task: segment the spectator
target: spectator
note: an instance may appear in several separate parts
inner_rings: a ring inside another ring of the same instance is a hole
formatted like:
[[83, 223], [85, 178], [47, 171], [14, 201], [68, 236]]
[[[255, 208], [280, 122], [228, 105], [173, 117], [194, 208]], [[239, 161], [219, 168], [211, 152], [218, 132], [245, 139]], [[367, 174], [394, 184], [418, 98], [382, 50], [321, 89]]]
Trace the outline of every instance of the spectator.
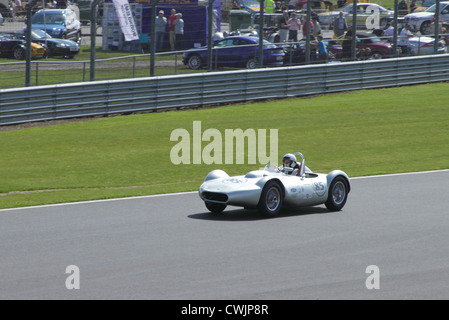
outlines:
[[66, 9], [67, 7], [67, 0], [56, 0], [56, 8], [59, 9]]
[[357, 60], [370, 60], [371, 58], [371, 53], [372, 53], [370, 48], [368, 47], [366, 48], [361, 48], [356, 50], [356, 56]]
[[347, 4], [347, 0], [338, 0], [337, 3], [337, 8], [342, 8], [346, 6]]
[[311, 7], [313, 9], [321, 9], [321, 1], [319, 0], [312, 0]]
[[324, 5], [326, 10], [331, 11], [333, 11], [333, 5], [334, 5], [332, 1], [326, 0], [324, 0]]
[[408, 4], [406, 0], [401, 0], [398, 5], [398, 14], [401, 15], [407, 15], [409, 13], [409, 9]]
[[385, 38], [386, 37], [388, 41], [392, 42], [394, 37], [395, 28], [392, 27], [390, 23], [387, 23], [384, 34]]
[[176, 9], [173, 9], [172, 8], [170, 17], [168, 19], [169, 37], [170, 48], [172, 51], [175, 50], [176, 35], [175, 32], [175, 25], [174, 23], [177, 18], [176, 11]]
[[321, 62], [327, 62], [328, 60], [328, 52], [325, 44], [323, 41], [323, 37], [322, 35], [318, 35], [317, 37], [318, 43], [318, 60]]
[[288, 11], [286, 10], [283, 11], [283, 15], [280, 19], [279, 24], [279, 31], [280, 41], [281, 43], [286, 42], [287, 42], [289, 34], [289, 18]]
[[344, 12], [342, 11], [340, 11], [339, 16], [333, 22], [333, 27], [334, 37], [337, 38], [342, 36], [348, 30], [348, 26], [347, 25], [346, 20], [344, 17]]
[[[307, 20], [305, 20], [303, 26], [303, 38], [305, 39], [307, 36]], [[313, 36], [313, 34], [314, 24], [312, 20], [311, 19], [309, 26], [310, 26], [309, 29], [309, 34]]]
[[176, 50], [182, 50], [182, 40], [184, 32], [184, 20], [182, 19], [182, 15], [181, 13], [177, 13], [177, 18], [174, 22], [175, 27], [176, 45]]
[[295, 10], [298, 4], [299, 0], [290, 0], [288, 4], [288, 9], [290, 9]]
[[288, 21], [289, 29], [289, 40], [296, 42], [298, 41], [298, 31], [299, 31], [301, 26], [301, 22], [299, 18], [297, 18], [297, 15], [295, 11], [294, 13], [293, 11], [292, 16]]
[[281, 1], [281, 10], [282, 12], [289, 9], [288, 8], [288, 7], [285, 1]]
[[283, 12], [282, 7], [282, 5], [280, 1], [277, 1], [275, 4], [274, 12], [277, 13], [281, 13]]
[[312, 34], [317, 38], [321, 33], [321, 27], [319, 22], [317, 16], [313, 15], [315, 16], [312, 16], [312, 21], [313, 25], [312, 30]]
[[308, 4], [307, 0], [298, 0], [298, 1], [296, 5], [296, 10], [306, 10], [307, 8], [307, 2]]
[[[443, 27], [443, 23], [441, 19], [439, 19], [438, 24], [438, 32], [440, 36], [446, 33], [446, 29]], [[430, 28], [429, 27], [430, 33], [431, 34], [435, 34], [435, 20], [436, 16], [434, 16], [431, 21]]]
[[156, 51], [162, 51], [163, 47], [163, 42], [166, 29], [167, 22], [167, 18], [164, 15], [164, 11], [160, 10], [158, 15], [156, 18], [155, 26], [156, 36]]
[[410, 6], [410, 13], [414, 13], [418, 7], [417, 2], [416, 0], [412, 0]]
[[241, 8], [241, 7], [238, 2], [239, 1], [234, 0], [232, 3], [232, 10], [240, 10]]
[[346, 34], [342, 46], [342, 57], [344, 61], [347, 61], [351, 60], [352, 56], [352, 30], [349, 30]]
[[403, 54], [407, 54], [410, 52], [409, 49], [409, 38], [413, 36], [413, 34], [410, 30], [411, 28], [409, 24], [407, 23], [403, 29], [401, 30], [399, 38], [398, 45], [400, 47]]

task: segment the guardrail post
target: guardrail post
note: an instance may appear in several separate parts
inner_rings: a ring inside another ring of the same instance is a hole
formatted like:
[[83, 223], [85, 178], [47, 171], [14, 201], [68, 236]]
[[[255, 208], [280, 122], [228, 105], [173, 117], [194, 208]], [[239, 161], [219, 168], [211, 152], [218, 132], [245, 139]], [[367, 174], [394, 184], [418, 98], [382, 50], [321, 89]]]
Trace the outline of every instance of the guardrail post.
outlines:
[[215, 1], [216, 0], [209, 0], [208, 3], [208, 30], [207, 35], [208, 33], [207, 40], [207, 59], [208, 71], [211, 72], [212, 70], [212, 44], [212, 40], [213, 34], [212, 36], [213, 28], [213, 5]]
[[397, 43], [398, 39], [398, 23], [397, 25], [398, 17], [398, 4], [399, 0], [394, 0], [394, 20], [393, 25], [394, 29], [393, 40], [393, 56], [396, 57], [398, 56], [398, 47]]
[[311, 6], [312, 2], [313, 1], [309, 0], [307, 2], [307, 8], [305, 29], [306, 35], [306, 51], [305, 64], [310, 64], [310, 57], [311, 53], [310, 40], [311, 39], [310, 35], [311, 31], [310, 27], [311, 13]]
[[151, 21], [151, 26], [150, 35], [151, 39], [150, 46], [150, 75], [152, 78], [155, 74], [155, 57], [156, 47], [155, 49], [156, 43], [156, 35], [155, 28], [156, 20], [157, 12], [156, 14], [157, 9], [157, 5], [159, 1], [160, 0], [152, 0]]
[[91, 44], [90, 65], [90, 81], [95, 81], [95, 70], [96, 48], [96, 34], [97, 16], [97, 12], [98, 4], [99, 4], [101, 0], [92, 0], [90, 4], [90, 24], [91, 30], [90, 34], [91, 40]]
[[434, 54], [436, 54], [438, 53], [439, 35], [439, 31], [440, 13], [440, 0], [436, 0], [436, 7], [434, 19], [434, 25], [435, 29], [434, 30], [435, 35], [434, 50]]
[[31, 85], [31, 37], [32, 25], [31, 21], [32, 15], [32, 10], [36, 5], [38, 1], [39, 0], [30, 0], [26, 5], [26, 26], [27, 24], [26, 31], [26, 65], [25, 82], [25, 86], [27, 87]]
[[259, 10], [260, 10], [259, 19], [259, 46], [258, 53], [259, 67], [263, 67], [263, 50], [264, 30], [264, 19], [265, 1], [263, 0], [258, 0], [260, 1], [260, 5]]
[[356, 41], [357, 35], [357, 10], [358, 0], [354, 0], [353, 3], [352, 29], [351, 48], [351, 60], [354, 61], [356, 60], [356, 53], [357, 45]]

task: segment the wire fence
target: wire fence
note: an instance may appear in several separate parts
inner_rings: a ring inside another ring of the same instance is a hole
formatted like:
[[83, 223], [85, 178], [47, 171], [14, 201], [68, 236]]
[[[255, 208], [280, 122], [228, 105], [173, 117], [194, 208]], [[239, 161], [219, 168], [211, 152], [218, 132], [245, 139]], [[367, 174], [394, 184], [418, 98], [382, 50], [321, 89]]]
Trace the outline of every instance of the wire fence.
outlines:
[[[31, 86], [64, 83], [92, 81], [90, 73], [92, 67], [95, 71], [95, 80], [106, 80], [182, 74], [209, 71], [227, 70], [244, 67], [244, 65], [225, 66], [220, 63], [220, 48], [213, 48], [210, 70], [203, 60], [203, 69], [193, 70], [183, 63], [183, 54], [194, 48], [204, 47], [212, 41], [212, 36], [220, 38], [229, 35], [251, 35], [258, 37], [257, 30], [264, 30], [264, 39], [275, 43], [284, 50], [283, 65], [297, 65], [329, 62], [336, 63], [348, 61], [412, 56], [447, 52], [449, 22], [439, 18], [436, 13], [428, 25], [424, 22], [420, 25], [411, 23], [412, 19], [401, 14], [385, 13], [375, 5], [362, 3], [355, 13], [345, 7], [337, 10], [344, 10], [347, 24], [346, 31], [356, 30], [357, 34], [354, 48], [354, 41], [347, 34], [335, 39], [334, 30], [334, 12], [321, 16], [317, 14], [326, 11], [323, 7], [308, 12], [303, 8], [291, 8], [287, 11], [290, 19], [295, 11], [301, 19], [297, 37], [300, 41], [283, 42], [279, 44], [282, 13], [264, 15], [263, 24], [259, 14], [243, 14], [243, 16], [221, 11], [210, 13], [205, 6], [196, 6], [186, 7], [175, 1], [169, 1], [164, 5], [155, 5], [156, 12], [163, 11], [165, 16], [169, 16], [172, 8], [183, 14], [185, 32], [178, 47], [173, 47], [168, 30], [163, 34], [161, 47], [152, 48], [158, 44], [151, 39], [151, 27], [148, 23], [153, 17], [153, 9], [151, 1], [144, 3], [130, 1], [134, 7], [133, 12], [140, 39], [131, 43], [125, 41], [112, 3], [105, 3], [98, 14], [99, 22], [95, 29], [97, 45], [105, 52], [116, 52], [130, 51], [128, 56], [106, 59], [82, 60], [76, 57], [72, 60], [52, 59], [33, 60], [30, 64]], [[22, 62], [0, 63], [0, 89], [23, 87], [25, 82], [26, 64]], [[0, 27], [0, 33], [23, 33], [25, 26], [25, 7], [13, 6]], [[82, 8], [80, 3], [70, 5], [82, 22], [80, 45], [88, 48], [91, 43], [90, 17], [86, 11], [86, 3]], [[305, 37], [306, 19], [317, 17], [321, 20], [320, 33], [324, 38], [329, 58], [324, 60], [319, 56], [316, 28], [309, 28], [309, 37]], [[388, 24], [396, 25], [397, 38], [385, 35]], [[404, 36], [399, 33], [407, 24], [411, 25], [411, 30], [416, 36]], [[208, 20], [212, 21], [213, 34], [208, 34]], [[152, 70], [152, 49], [157, 52], [154, 56], [154, 70]], [[257, 57], [258, 46], [254, 46], [254, 56]], [[442, 3], [440, 8], [444, 11], [449, 9]], [[351, 25], [351, 21], [357, 21], [355, 30]], [[435, 32], [438, 28], [438, 41], [435, 41]], [[266, 67], [262, 60], [258, 67]], [[435, 19], [441, 22], [435, 27]], [[406, 44], [402, 41], [406, 37]]]

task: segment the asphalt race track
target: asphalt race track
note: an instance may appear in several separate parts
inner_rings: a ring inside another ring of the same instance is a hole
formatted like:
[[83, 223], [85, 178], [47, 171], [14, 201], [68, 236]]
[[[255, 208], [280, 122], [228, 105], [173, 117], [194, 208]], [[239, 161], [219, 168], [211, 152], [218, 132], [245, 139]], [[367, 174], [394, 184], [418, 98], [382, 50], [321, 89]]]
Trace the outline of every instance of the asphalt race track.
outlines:
[[[278, 217], [271, 219], [260, 219], [257, 212], [230, 208], [218, 218], [210, 216], [196, 193], [191, 193], [29, 208], [0, 211], [0, 299], [362, 299], [449, 299], [449, 170], [442, 171], [352, 179], [352, 191], [344, 211], [330, 214], [324, 206], [284, 212]], [[66, 268], [70, 265], [77, 265], [80, 273], [80, 290], [66, 289]], [[365, 272], [369, 265], [376, 265], [380, 272], [380, 289], [367, 290], [366, 281], [370, 274]]]

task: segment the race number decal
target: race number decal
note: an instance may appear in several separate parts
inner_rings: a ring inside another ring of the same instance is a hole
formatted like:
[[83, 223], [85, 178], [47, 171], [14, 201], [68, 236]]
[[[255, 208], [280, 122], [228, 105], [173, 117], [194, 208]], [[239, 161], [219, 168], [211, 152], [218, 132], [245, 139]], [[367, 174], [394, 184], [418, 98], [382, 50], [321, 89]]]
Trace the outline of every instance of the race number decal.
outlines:
[[247, 179], [233, 178], [227, 178], [229, 179], [224, 179], [223, 182], [224, 183], [234, 184], [245, 183], [247, 182]]
[[326, 189], [325, 185], [321, 182], [315, 182], [314, 185], [314, 189], [316, 194], [320, 197], [324, 195], [326, 190]]

